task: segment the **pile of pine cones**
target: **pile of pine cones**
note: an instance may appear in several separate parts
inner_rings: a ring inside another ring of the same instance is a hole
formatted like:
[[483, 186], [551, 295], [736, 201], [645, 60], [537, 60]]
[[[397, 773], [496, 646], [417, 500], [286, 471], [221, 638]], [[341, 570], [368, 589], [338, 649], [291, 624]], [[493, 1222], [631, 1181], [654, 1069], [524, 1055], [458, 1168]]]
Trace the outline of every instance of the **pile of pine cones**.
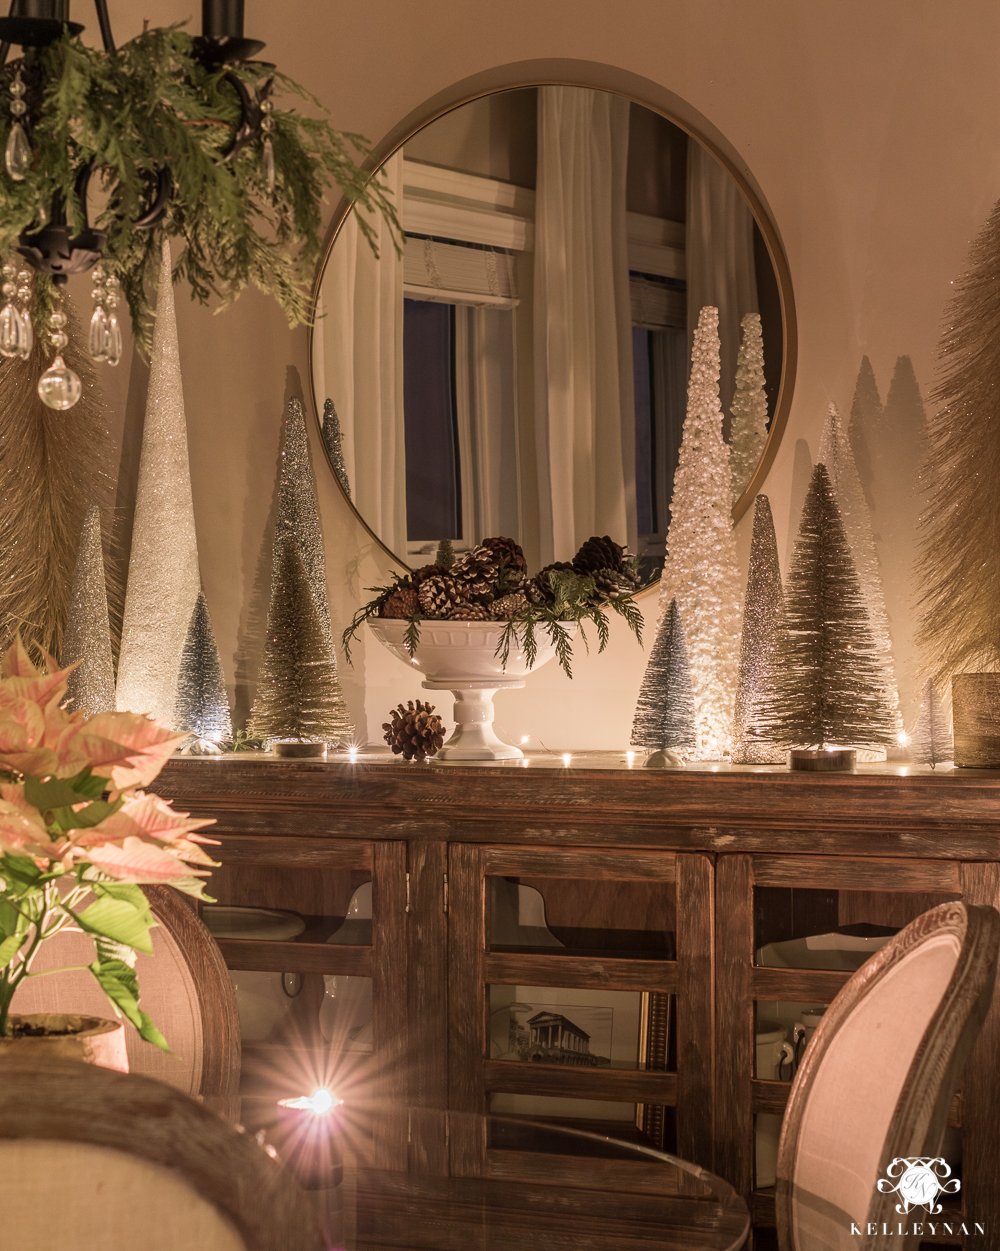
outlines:
[[378, 610], [381, 617], [471, 621], [507, 621], [517, 619], [533, 605], [553, 604], [557, 598], [549, 577], [552, 572], [567, 571], [593, 578], [596, 587], [589, 602], [596, 607], [636, 590], [640, 582], [624, 549], [607, 536], [588, 538], [571, 562], [555, 562], [529, 578], [524, 553], [515, 540], [502, 536], [484, 539], [480, 545], [456, 558], [451, 565], [427, 564], [399, 583]]

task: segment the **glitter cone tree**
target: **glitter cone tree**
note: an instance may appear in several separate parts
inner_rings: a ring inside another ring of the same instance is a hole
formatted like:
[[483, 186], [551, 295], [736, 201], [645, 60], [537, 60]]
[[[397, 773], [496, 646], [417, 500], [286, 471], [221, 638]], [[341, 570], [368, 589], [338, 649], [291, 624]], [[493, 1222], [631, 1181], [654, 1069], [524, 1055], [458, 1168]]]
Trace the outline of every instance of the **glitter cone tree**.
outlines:
[[671, 750], [683, 754], [695, 748], [695, 711], [691, 687], [689, 662], [680, 611], [676, 599], [671, 604], [660, 625], [650, 654], [636, 706], [631, 735], [631, 744], [652, 751]]
[[830, 404], [820, 445], [819, 461], [825, 465], [838, 503], [868, 613], [869, 625], [876, 642], [884, 671], [884, 685], [887, 699], [892, 710], [897, 735], [903, 728], [885, 597], [871, 518], [849, 438], [845, 432], [836, 405]]
[[702, 308], [694, 338], [686, 417], [675, 478], [660, 601], [663, 615], [675, 597], [682, 616], [689, 656], [696, 715], [696, 759], [719, 759], [729, 752], [738, 666], [742, 588], [731, 516], [731, 477], [728, 450], [722, 436], [722, 414], [719, 395], [718, 309]]
[[729, 455], [732, 479], [732, 502], [736, 502], [748, 485], [763, 452], [768, 436], [767, 422], [768, 414], [765, 387], [763, 343], [760, 316], [756, 312], [744, 316], [741, 322], [742, 336], [738, 355], [734, 396], [730, 412], [732, 418]]
[[910, 749], [913, 760], [919, 764], [929, 764], [934, 767], [939, 763], [954, 760], [954, 745], [951, 725], [932, 679], [928, 679], [925, 684], [918, 716], [911, 737]]
[[194, 734], [196, 740], [218, 743], [232, 738], [232, 724], [224, 675], [205, 597], [201, 591], [193, 611], [181, 659], [173, 725]]
[[335, 474], [349, 500], [351, 497], [351, 491], [342, 449], [342, 430], [333, 400], [328, 397], [324, 404], [322, 431], [322, 438]]
[[285, 537], [273, 575], [266, 642], [259, 673], [257, 693], [250, 719], [251, 734], [264, 740], [293, 739], [343, 745], [350, 739], [351, 729], [321, 620], [298, 545], [292, 537]]
[[136, 499], [120, 652], [116, 701], [118, 710], [149, 714], [165, 726], [172, 723], [182, 653], [200, 588], [200, 578], [169, 246], [164, 240]]
[[115, 711], [115, 682], [102, 542], [100, 506], [93, 503], [88, 507], [78, 548], [61, 655], [61, 666], [78, 665], [68, 677], [67, 694], [71, 709], [91, 715]]
[[815, 467], [804, 506], [785, 597], [784, 626], [778, 652], [774, 683], [758, 707], [762, 732], [773, 741], [790, 747], [861, 746], [889, 745], [896, 740], [895, 720], [884, 689], [884, 671], [835, 495], [825, 466], [821, 463]]
[[774, 525], [768, 498], [759, 494], [756, 498], [747, 587], [744, 608], [739, 675], [735, 705], [732, 762], [742, 764], [783, 763], [786, 757], [785, 749], [764, 737], [760, 716], [761, 706], [773, 691], [776, 655], [781, 636], [784, 602]]

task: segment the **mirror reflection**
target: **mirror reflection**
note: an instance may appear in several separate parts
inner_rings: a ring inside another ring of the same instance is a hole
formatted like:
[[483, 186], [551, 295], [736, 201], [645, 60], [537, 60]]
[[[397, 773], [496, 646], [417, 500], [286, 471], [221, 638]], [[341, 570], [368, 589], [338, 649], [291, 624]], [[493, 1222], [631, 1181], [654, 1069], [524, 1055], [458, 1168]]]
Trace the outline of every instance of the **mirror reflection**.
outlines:
[[[502, 92], [467, 103], [423, 128], [382, 166], [406, 232], [402, 257], [379, 222], [380, 256], [376, 260], [349, 213], [335, 240], [322, 275], [313, 345], [313, 374], [318, 411], [337, 411], [349, 495], [367, 525], [393, 553], [411, 566], [423, 564], [445, 537], [460, 551], [488, 536], [507, 535], [521, 543], [531, 569], [569, 558], [590, 535], [608, 534], [641, 554], [649, 568], [662, 563], [674, 474], [684, 418], [691, 337], [702, 305], [719, 307], [722, 354], [721, 396], [728, 437], [742, 319], [751, 312], [761, 317], [768, 421], [775, 411], [782, 368], [782, 314], [776, 277], [761, 232], [735, 180], [702, 145], [664, 117], [615, 94], [577, 87], [545, 86]], [[738, 498], [764, 448], [755, 449], [733, 490]]]

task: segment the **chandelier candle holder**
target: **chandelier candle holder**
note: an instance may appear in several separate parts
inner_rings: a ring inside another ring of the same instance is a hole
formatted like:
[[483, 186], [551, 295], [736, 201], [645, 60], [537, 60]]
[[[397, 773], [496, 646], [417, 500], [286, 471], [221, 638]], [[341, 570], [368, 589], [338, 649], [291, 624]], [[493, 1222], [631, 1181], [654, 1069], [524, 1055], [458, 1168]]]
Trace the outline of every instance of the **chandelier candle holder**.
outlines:
[[[319, 113], [322, 107], [309, 93], [265, 62], [253, 60], [265, 45], [243, 34], [243, 0], [202, 0], [202, 34], [194, 37], [178, 27], [154, 27], [117, 49], [105, 0], [94, 0], [104, 50], [88, 47], [78, 38], [84, 26], [70, 19], [70, 0], [14, 0], [9, 16], [0, 18], [0, 140], [5, 156], [0, 179], [0, 258], [4, 258], [4, 304], [0, 312], [0, 353], [28, 357], [32, 319], [21, 273], [35, 271], [34, 307], [44, 325], [53, 310], [53, 292], [73, 275], [93, 271], [93, 310], [87, 344], [94, 359], [116, 365], [122, 356], [122, 331], [115, 308], [122, 294], [140, 352], [150, 350], [152, 317], [148, 292], [155, 288], [164, 237], [182, 241], [173, 279], [185, 278], [201, 303], [218, 296], [226, 306], [250, 285], [278, 299], [292, 326], [308, 320], [310, 280], [320, 254], [324, 190], [335, 183], [348, 199], [385, 218], [397, 249], [402, 237], [395, 209], [382, 182], [354, 160], [371, 155], [364, 138], [334, 131], [326, 118], [283, 107], [274, 96], [294, 96]], [[56, 357], [38, 394], [54, 408], [70, 408], [80, 394], [59, 356], [58, 336], [64, 331], [49, 321]], [[88, 197], [92, 187], [101, 191], [103, 206], [92, 225]], [[375, 233], [363, 212], [358, 225], [374, 249]], [[22, 55], [7, 63], [15, 44]]]

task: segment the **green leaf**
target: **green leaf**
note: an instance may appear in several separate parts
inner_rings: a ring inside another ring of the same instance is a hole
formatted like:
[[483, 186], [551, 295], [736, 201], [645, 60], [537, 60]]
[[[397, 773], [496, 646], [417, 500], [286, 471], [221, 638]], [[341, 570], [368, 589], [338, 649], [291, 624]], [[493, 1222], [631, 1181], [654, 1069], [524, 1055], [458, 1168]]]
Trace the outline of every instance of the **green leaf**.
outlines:
[[5, 969], [13, 959], [27, 938], [27, 933], [23, 934], [10, 936], [0, 943], [0, 969]]
[[42, 812], [64, 808], [90, 800], [94, 797], [85, 790], [77, 790], [74, 784], [77, 779], [61, 779], [53, 778], [43, 782], [29, 775], [25, 778], [25, 797], [28, 802]]
[[109, 786], [108, 779], [100, 776], [92, 775], [91, 768], [87, 767], [72, 778], [65, 779], [65, 783], [84, 798], [99, 799]]
[[98, 898], [79, 914], [74, 914], [76, 920], [85, 932], [106, 937], [139, 951], [152, 955], [153, 949], [149, 932], [150, 926], [146, 916], [126, 901], [105, 896]]
[[7, 899], [0, 899], [0, 933], [5, 937], [17, 932], [19, 923], [22, 919], [21, 915]]
[[40, 889], [40, 881], [43, 877], [43, 873], [31, 859], [7, 853], [0, 857], [0, 875], [9, 884], [13, 884], [23, 890]]
[[100, 969], [103, 977], [116, 979], [138, 1002], [139, 996], [139, 988], [136, 972], [128, 962], [116, 958], [107, 959], [101, 958], [96, 962]]
[[148, 1016], [138, 1007], [138, 986], [134, 971], [119, 961], [93, 962], [88, 967], [116, 1009], [133, 1024], [142, 1038], [169, 1053], [169, 1045]]
[[140, 887], [134, 884], [111, 882], [87, 882], [97, 897], [104, 896], [123, 901], [130, 904], [146, 919], [151, 928], [158, 924], [153, 918], [148, 899]]
[[124, 802], [121, 797], [113, 803], [95, 801], [80, 809], [74, 810], [71, 806], [51, 808], [51, 824], [60, 831], [91, 828], [119, 810]]

